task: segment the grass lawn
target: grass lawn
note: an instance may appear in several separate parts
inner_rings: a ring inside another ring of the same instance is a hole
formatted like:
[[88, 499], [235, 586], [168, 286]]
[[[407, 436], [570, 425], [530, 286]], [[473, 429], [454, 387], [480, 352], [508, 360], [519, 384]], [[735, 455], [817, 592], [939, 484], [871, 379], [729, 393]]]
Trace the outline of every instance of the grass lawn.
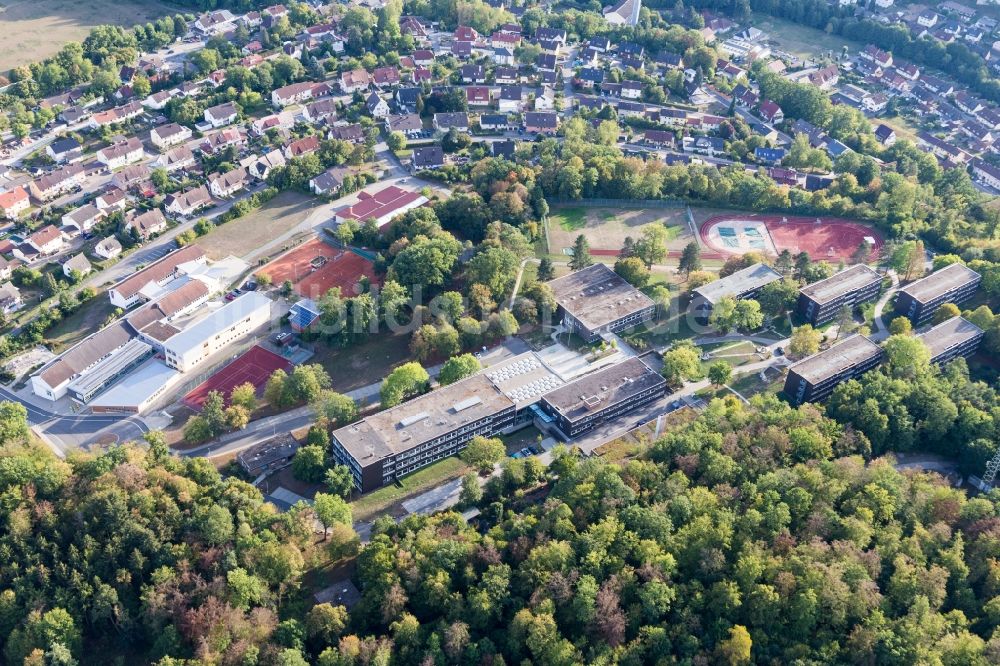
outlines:
[[104, 24], [131, 26], [165, 15], [188, 10], [155, 0], [89, 0], [85, 2], [66, 0], [35, 0], [31, 2], [22, 1], [4, 2], [0, 14], [0, 33], [3, 37], [0, 53], [0, 71], [5, 71], [20, 65], [38, 61], [56, 54], [67, 41], [83, 41], [92, 27]]
[[507, 454], [510, 455], [526, 447], [534, 446], [538, 443], [541, 432], [534, 426], [530, 426], [506, 435], [500, 435], [499, 439], [505, 443]]
[[252, 257], [255, 251], [274, 239], [288, 232], [300, 223], [320, 204], [320, 200], [303, 193], [287, 189], [261, 207], [244, 216], [217, 227], [195, 242], [213, 259], [219, 259], [231, 255], [238, 257]]
[[[550, 217], [559, 227], [565, 231], [575, 231], [586, 227], [586, 211], [582, 208], [562, 208], [552, 212]], [[610, 219], [615, 219], [612, 214]]]
[[828, 34], [824, 31], [788, 21], [765, 14], [753, 13], [752, 25], [767, 33], [771, 42], [776, 44], [779, 48], [799, 57], [806, 58], [818, 56], [823, 52], [832, 50], [835, 56], [839, 54], [846, 44], [852, 54], [864, 46], [837, 35]]
[[319, 363], [327, 370], [331, 377], [333, 390], [340, 392], [344, 392], [360, 388], [382, 380], [395, 366], [414, 359], [409, 349], [410, 336], [406, 334], [396, 335], [381, 334], [367, 337], [363, 343], [346, 348], [332, 347], [320, 341], [315, 343], [315, 354], [308, 362]]
[[95, 297], [84, 304], [73, 314], [63, 319], [45, 334], [45, 338], [48, 345], [55, 353], [59, 353], [79, 342], [87, 336], [97, 331], [115, 309], [104, 291], [100, 291]]
[[351, 503], [354, 520], [367, 520], [407, 499], [437, 486], [445, 482], [462, 476], [471, 470], [467, 464], [455, 455], [432, 464], [402, 478], [397, 485], [392, 485], [378, 489], [363, 496]]

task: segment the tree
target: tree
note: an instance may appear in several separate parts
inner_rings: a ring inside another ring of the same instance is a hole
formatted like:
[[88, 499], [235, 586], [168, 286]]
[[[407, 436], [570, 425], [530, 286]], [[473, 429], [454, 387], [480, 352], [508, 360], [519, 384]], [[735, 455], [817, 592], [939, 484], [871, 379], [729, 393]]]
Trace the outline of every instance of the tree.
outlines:
[[719, 650], [722, 660], [730, 666], [738, 666], [742, 664], [750, 663], [751, 659], [752, 640], [749, 633], [745, 627], [741, 625], [735, 625], [729, 629], [729, 637], [719, 644]]
[[867, 264], [871, 257], [871, 252], [872, 248], [871, 243], [864, 238], [851, 257], [853, 263], [858, 264]]
[[800, 359], [809, 356], [818, 352], [823, 337], [821, 332], [815, 329], [808, 323], [793, 330], [788, 346], [787, 353], [792, 359]]
[[390, 150], [397, 152], [405, 150], [407, 143], [406, 137], [402, 132], [394, 131], [387, 136], [386, 143]]
[[752, 331], [761, 327], [763, 323], [763, 315], [760, 305], [756, 300], [750, 299], [737, 300], [734, 316], [735, 327], [741, 329], [748, 331]]
[[795, 306], [798, 298], [799, 286], [794, 280], [785, 278], [768, 283], [762, 288], [755, 297], [764, 313], [772, 317], [782, 316]]
[[214, 435], [212, 427], [207, 420], [203, 416], [195, 415], [189, 418], [183, 429], [183, 436], [185, 441], [189, 443], [201, 443], [210, 440]]
[[324, 478], [324, 482], [330, 492], [345, 499], [349, 498], [355, 487], [353, 474], [348, 466], [338, 464], [326, 470]]
[[325, 462], [326, 453], [324, 448], [314, 445], [307, 445], [298, 449], [292, 459], [291, 467], [293, 475], [296, 479], [310, 483], [318, 483], [324, 480], [326, 466]]
[[459, 502], [462, 506], [469, 507], [473, 506], [479, 503], [483, 496], [483, 491], [480, 485], [478, 476], [472, 472], [463, 476], [461, 483], [461, 488], [459, 496]]
[[311, 406], [318, 419], [332, 427], [337, 427], [345, 425], [355, 420], [358, 414], [358, 406], [353, 398], [330, 390], [322, 390], [317, 399], [312, 402]]
[[502, 441], [496, 438], [488, 438], [477, 435], [471, 440], [460, 456], [469, 464], [478, 469], [482, 474], [491, 471], [506, 455], [506, 449]]
[[348, 614], [345, 606], [334, 606], [329, 603], [320, 603], [312, 607], [306, 615], [305, 626], [307, 636], [322, 645], [329, 645], [338, 639], [346, 628], [348, 620]]
[[490, 247], [478, 253], [467, 264], [466, 273], [467, 279], [472, 283], [479, 283], [487, 286], [493, 295], [499, 298], [508, 293], [516, 280], [519, 264], [517, 256], [508, 249], [500, 247]]
[[545, 282], [554, 278], [554, 268], [551, 260], [547, 257], [543, 257], [539, 262], [537, 272], [537, 280], [540, 282]]
[[617, 260], [614, 266], [614, 271], [625, 280], [635, 287], [640, 288], [644, 287], [648, 282], [651, 275], [642, 260], [637, 257], [629, 257]]
[[678, 270], [684, 273], [686, 281], [692, 272], [700, 270], [702, 266], [700, 246], [697, 241], [691, 241], [683, 249], [678, 265]]
[[588, 240], [583, 234], [579, 234], [574, 242], [573, 251], [573, 255], [569, 263], [570, 269], [574, 271], [587, 267], [593, 264], [593, 259], [590, 254], [590, 249]]
[[257, 407], [256, 388], [251, 382], [245, 382], [233, 388], [230, 394], [229, 404], [240, 406], [252, 413]]
[[938, 324], [960, 315], [961, 313], [960, 309], [953, 303], [943, 303], [935, 312], [932, 321], [933, 324]]
[[400, 404], [403, 400], [424, 390], [429, 380], [429, 376], [425, 369], [418, 363], [410, 362], [397, 367], [383, 380], [380, 391], [381, 404], [384, 409]]
[[667, 248], [666, 244], [669, 237], [666, 227], [660, 224], [652, 224], [645, 227], [640, 238], [635, 244], [634, 251], [636, 256], [642, 260], [649, 270], [653, 265], [661, 262], [667, 256]]
[[722, 360], [717, 360], [708, 366], [707, 373], [708, 378], [713, 385], [718, 386], [726, 385], [732, 376], [732, 367], [726, 362]]
[[892, 335], [910, 335], [912, 332], [912, 324], [908, 317], [900, 316], [892, 319], [889, 325], [889, 333]]
[[317, 518], [324, 527], [324, 542], [327, 538], [329, 527], [337, 523], [350, 526], [353, 522], [351, 506], [339, 495], [318, 492], [314, 495], [313, 508]]
[[454, 356], [444, 363], [438, 376], [438, 382], [442, 385], [448, 385], [472, 375], [481, 370], [481, 365], [478, 359], [471, 354], [467, 353], [458, 356]]
[[891, 375], [900, 378], [913, 378], [927, 370], [930, 364], [930, 351], [919, 337], [906, 334], [893, 334], [885, 342], [883, 346], [886, 354], [887, 366]]
[[226, 426], [231, 430], [242, 430], [248, 426], [250, 419], [250, 413], [243, 405], [232, 405], [224, 411]]
[[686, 381], [694, 380], [701, 375], [700, 356], [698, 350], [688, 342], [676, 346], [663, 354], [663, 365], [661, 373], [671, 387], [679, 387]]
[[271, 374], [266, 384], [263, 396], [265, 401], [273, 407], [280, 409], [287, 406], [286, 402], [288, 390], [288, 375], [284, 370], [278, 369]]
[[27, 418], [27, 409], [20, 403], [1, 401], [0, 406], [0, 445], [23, 443], [27, 440], [30, 434], [30, 429]]

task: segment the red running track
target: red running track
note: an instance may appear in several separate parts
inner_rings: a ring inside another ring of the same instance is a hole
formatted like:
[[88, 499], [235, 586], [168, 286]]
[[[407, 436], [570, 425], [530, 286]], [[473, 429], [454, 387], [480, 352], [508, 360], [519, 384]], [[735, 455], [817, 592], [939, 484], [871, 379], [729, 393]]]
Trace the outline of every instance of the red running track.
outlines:
[[280, 369], [290, 372], [293, 366], [291, 362], [277, 354], [258, 346], [254, 346], [240, 357], [204, 381], [187, 394], [182, 401], [185, 405], [197, 411], [201, 410], [210, 392], [217, 391], [222, 394], [227, 403], [233, 388], [247, 382], [251, 383], [260, 395], [269, 377], [275, 370]]
[[866, 237], [873, 237], [874, 241], [870, 259], [877, 258], [884, 243], [884, 238], [877, 230], [862, 223], [835, 218], [819, 218], [823, 221], [817, 225], [816, 218], [772, 215], [742, 214], [715, 216], [703, 222], [699, 230], [702, 244], [715, 250], [724, 255], [739, 254], [743, 252], [727, 248], [719, 248], [710, 242], [708, 232], [714, 225], [727, 222], [756, 221], [764, 223], [778, 252], [787, 249], [794, 254], [805, 251], [814, 260], [846, 261], [850, 259]]

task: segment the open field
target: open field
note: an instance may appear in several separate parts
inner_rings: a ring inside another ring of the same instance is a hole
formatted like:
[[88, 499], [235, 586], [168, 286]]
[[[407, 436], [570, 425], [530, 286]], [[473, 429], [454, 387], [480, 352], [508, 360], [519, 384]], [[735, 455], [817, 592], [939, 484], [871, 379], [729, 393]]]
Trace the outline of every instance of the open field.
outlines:
[[114, 24], [128, 26], [146, 22], [164, 15], [178, 13], [180, 9], [156, 0], [88, 0], [81, 2], [66, 0], [13, 0], [0, 3], [0, 32], [3, 48], [0, 48], [0, 71], [4, 72], [17, 66], [41, 60], [55, 54], [69, 41], [82, 41], [93, 27], [103, 24]]
[[92, 299], [83, 304], [77, 311], [61, 320], [56, 326], [46, 332], [45, 338], [48, 345], [55, 353], [60, 353], [71, 347], [98, 330], [115, 309], [111, 303], [105, 291], [101, 291]]
[[568, 207], [555, 208], [550, 215], [549, 224], [550, 254], [562, 256], [564, 248], [571, 248], [576, 237], [582, 233], [587, 238], [593, 254], [614, 256], [621, 248], [625, 237], [640, 238], [644, 227], [654, 224], [665, 224], [670, 235], [668, 249], [679, 251], [692, 239], [686, 221], [685, 210], [680, 208], [630, 209]]
[[[441, 460], [408, 475], [399, 480], [399, 485], [391, 485], [373, 491], [352, 502], [353, 517], [355, 521], [366, 520], [399, 504], [410, 497], [438, 486], [450, 480], [463, 476], [472, 468], [455, 455]], [[404, 511], [399, 507], [397, 512], [390, 512], [391, 516]]]
[[252, 258], [255, 250], [292, 229], [306, 218], [316, 205], [320, 203], [318, 199], [297, 191], [285, 190], [264, 205], [245, 216], [231, 221], [216, 228], [196, 241], [212, 259], [219, 259], [231, 255], [243, 258]]
[[332, 347], [322, 342], [315, 342], [315, 354], [308, 362], [313, 363], [320, 363], [330, 375], [333, 389], [339, 392], [345, 392], [366, 386], [388, 375], [395, 366], [410, 361], [413, 357], [409, 349], [410, 336], [407, 332], [399, 335], [381, 334], [367, 337], [363, 342], [347, 348]]
[[846, 44], [851, 53], [856, 53], [863, 45], [826, 32], [764, 14], [753, 13], [752, 25], [768, 34], [770, 41], [780, 49], [802, 58], [813, 58], [824, 52], [832, 50], [835, 56], [839, 54]]

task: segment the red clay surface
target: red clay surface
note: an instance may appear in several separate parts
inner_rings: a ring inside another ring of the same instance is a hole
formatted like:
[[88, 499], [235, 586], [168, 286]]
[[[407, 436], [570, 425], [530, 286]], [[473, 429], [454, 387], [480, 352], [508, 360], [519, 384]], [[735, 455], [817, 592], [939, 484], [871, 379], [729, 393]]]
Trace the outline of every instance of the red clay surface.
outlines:
[[[599, 256], [618, 257], [622, 251], [618, 249], [600, 249], [590, 248], [590, 254], [594, 256]], [[726, 258], [724, 254], [711, 250], [702, 250], [700, 257], [707, 259], [716, 259], [721, 260]], [[679, 258], [682, 254], [682, 250], [668, 250], [667, 256], [671, 258]]]
[[[340, 287], [344, 296], [354, 296], [359, 278], [365, 274], [374, 284], [376, 280], [373, 263], [351, 251], [334, 248], [319, 238], [314, 238], [271, 262], [258, 271], [271, 277], [273, 284], [280, 285], [287, 280], [293, 283], [295, 292], [301, 296], [317, 299], [334, 287]], [[327, 258], [326, 264], [318, 268], [313, 268], [311, 262], [319, 256]]]
[[280, 369], [290, 372], [293, 364], [285, 358], [259, 346], [254, 346], [240, 357], [216, 373], [192, 390], [181, 401], [193, 410], [200, 411], [211, 390], [221, 392], [227, 402], [232, 389], [239, 385], [248, 382], [254, 385], [260, 395], [269, 377], [275, 370]]
[[709, 229], [719, 223], [752, 220], [764, 223], [778, 252], [787, 248], [793, 255], [804, 251], [814, 260], [849, 261], [866, 236], [875, 240], [869, 259], [877, 258], [884, 242], [882, 235], [875, 229], [861, 223], [835, 218], [819, 218], [823, 221], [818, 225], [815, 218], [774, 215], [748, 214], [715, 216], [703, 222], [699, 230], [702, 244], [725, 255], [741, 254], [742, 250], [717, 246], [709, 240]]

